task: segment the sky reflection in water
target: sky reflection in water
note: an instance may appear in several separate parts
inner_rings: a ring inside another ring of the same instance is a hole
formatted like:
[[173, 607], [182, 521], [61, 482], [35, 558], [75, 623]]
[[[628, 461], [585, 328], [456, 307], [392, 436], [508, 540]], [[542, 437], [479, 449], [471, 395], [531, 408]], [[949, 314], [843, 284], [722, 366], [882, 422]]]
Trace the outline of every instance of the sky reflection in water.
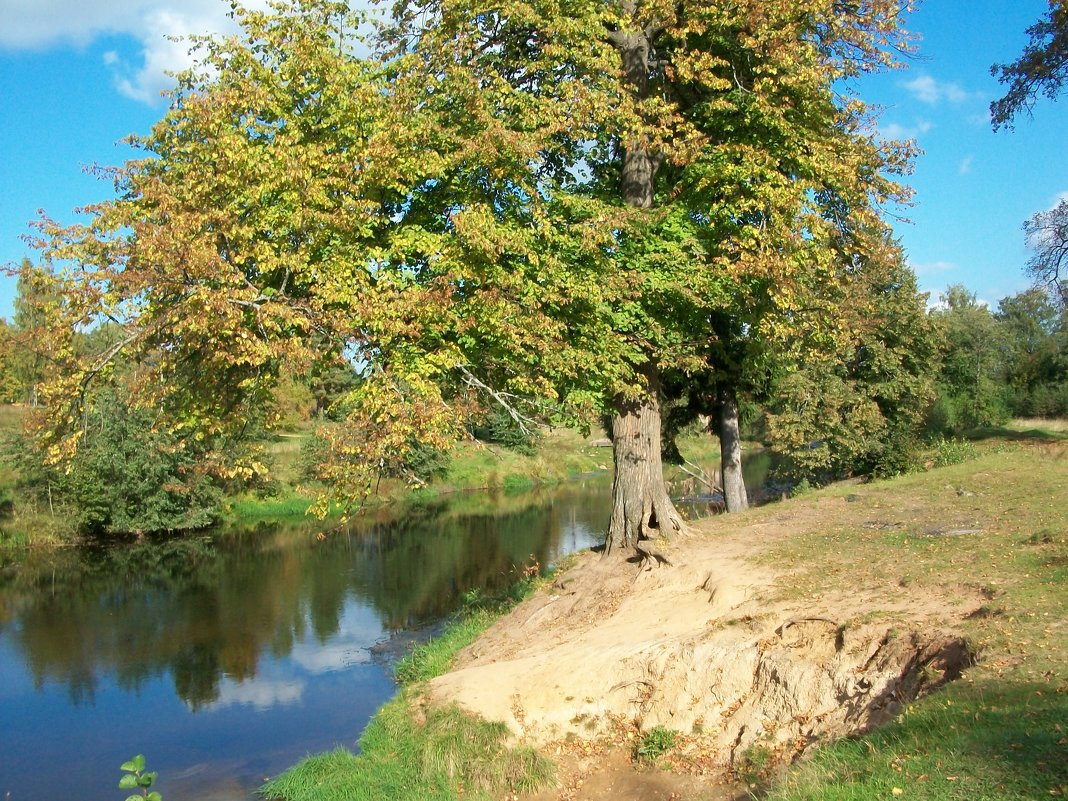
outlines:
[[543, 567], [569, 552], [596, 544], [608, 517], [608, 481], [600, 479], [517, 496], [468, 495], [393, 520], [384, 514], [318, 540], [319, 527], [305, 523], [255, 526], [221, 532], [211, 537], [135, 544], [119, 549], [85, 549], [26, 554], [0, 571], [0, 793], [10, 793], [10, 801], [55, 797], [107, 801], [120, 798], [118, 765], [136, 753], [145, 753], [166, 799], [250, 798], [263, 779], [310, 753], [341, 744], [352, 748], [371, 713], [393, 693], [392, 660], [418, 632], [437, 625], [471, 588], [503, 589], [533, 556]]

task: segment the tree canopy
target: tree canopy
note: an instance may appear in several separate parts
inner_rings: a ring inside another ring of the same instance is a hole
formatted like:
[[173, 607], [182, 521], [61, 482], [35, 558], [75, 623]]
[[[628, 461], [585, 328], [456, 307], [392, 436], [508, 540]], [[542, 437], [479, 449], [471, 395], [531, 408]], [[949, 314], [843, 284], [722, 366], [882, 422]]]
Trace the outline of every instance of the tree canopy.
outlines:
[[[601, 413], [613, 419], [618, 477], [639, 462], [644, 472], [629, 490], [617, 489], [620, 544], [633, 545], [652, 528], [669, 530], [673, 512], [659, 476], [661, 373], [696, 376], [718, 369], [708, 337], [713, 316], [727, 316], [754, 338], [783, 343], [803, 333], [830, 341], [844, 332], [827, 291], [849, 268], [877, 258], [888, 238], [880, 210], [908, 197], [894, 177], [908, 170], [909, 148], [879, 140], [865, 104], [844, 93], [860, 72], [889, 67], [907, 41], [900, 27], [904, 1], [750, 0], [733, 4], [519, 0], [502, 5], [468, 0], [402, 1], [372, 42], [380, 58], [356, 56], [364, 21], [341, 1], [291, 0], [262, 13], [235, 6], [239, 35], [195, 41], [198, 65], [179, 76], [168, 112], [147, 136], [133, 140], [146, 155], [111, 173], [121, 197], [92, 207], [90, 223], [67, 228], [43, 219], [41, 245], [55, 271], [43, 273], [63, 302], [50, 309], [44, 436], [55, 459], [67, 458], [84, 435], [80, 411], [87, 385], [110, 370], [116, 352], [128, 355], [130, 402], [153, 409], [180, 441], [224, 442], [264, 408], [280, 375], [314, 372], [341, 361], [354, 365], [360, 379], [340, 404], [346, 424], [331, 428], [323, 474], [347, 500], [357, 500], [378, 471], [419, 445], [445, 446], [479, 403], [499, 403], [518, 421], [554, 415], [584, 420]], [[72, 334], [104, 319], [119, 327], [123, 337], [96, 354], [77, 353]]]
[[1027, 244], [1032, 253], [1025, 268], [1038, 285], [1044, 288], [1063, 305], [1068, 303], [1068, 200], [1062, 199], [1053, 208], [1036, 214], [1025, 222], [1023, 226]]
[[1041, 94], [1052, 100], [1062, 93], [1064, 83], [1068, 76], [1068, 8], [1062, 0], [1049, 0], [1049, 11], [1027, 30], [1029, 41], [1020, 57], [1010, 64], [994, 64], [990, 72], [1009, 87], [1005, 96], [991, 103], [991, 121], [995, 130], [1001, 127], [1013, 128], [1013, 119], [1022, 111], [1030, 115], [1038, 95]]

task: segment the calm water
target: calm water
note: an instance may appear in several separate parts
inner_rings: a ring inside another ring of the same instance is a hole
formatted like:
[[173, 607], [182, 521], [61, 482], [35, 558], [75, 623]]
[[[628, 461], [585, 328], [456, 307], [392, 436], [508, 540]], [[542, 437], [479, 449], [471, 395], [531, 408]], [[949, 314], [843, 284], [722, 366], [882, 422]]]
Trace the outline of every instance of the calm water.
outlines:
[[[471, 588], [499, 589], [511, 584], [532, 555], [543, 568], [563, 555], [600, 543], [610, 515], [610, 481], [606, 477], [518, 495], [465, 494], [393, 519], [386, 512], [320, 538], [324, 526], [302, 521], [225, 530], [206, 537], [141, 543], [110, 549], [71, 549], [18, 555], [18, 561], [0, 566], [0, 800], [70, 799], [120, 801], [118, 765], [137, 753], [146, 753], [149, 769], [160, 772], [159, 788], [167, 801], [251, 799], [262, 782], [307, 755], [340, 745], [353, 748], [369, 717], [396, 689], [391, 677], [394, 659], [441, 622]], [[757, 453], [746, 461], [747, 485], [763, 485], [768, 459]], [[679, 506], [695, 517], [709, 513], [710, 505], [699, 497]]]
[[119, 549], [74, 549], [24, 556], [0, 569], [0, 798], [11, 801], [52, 798], [119, 801], [119, 765], [136, 753], [145, 753], [166, 801], [250, 798], [265, 778], [290, 766], [306, 754], [355, 743], [371, 714], [396, 691], [391, 676], [394, 657], [456, 607], [465, 590], [508, 586], [532, 554], [542, 566], [600, 541], [610, 512], [608, 479], [596, 479], [518, 496], [464, 495], [395, 520], [363, 520], [319, 540], [321, 526], [299, 523], [227, 530], [209, 537], [132, 545]]

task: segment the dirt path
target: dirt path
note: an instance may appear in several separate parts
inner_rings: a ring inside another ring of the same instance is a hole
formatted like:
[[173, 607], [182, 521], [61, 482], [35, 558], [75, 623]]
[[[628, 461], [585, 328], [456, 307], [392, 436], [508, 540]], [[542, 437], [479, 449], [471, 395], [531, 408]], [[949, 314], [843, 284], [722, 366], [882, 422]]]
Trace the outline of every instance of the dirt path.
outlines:
[[[588, 553], [553, 584], [503, 618], [461, 657], [458, 668], [432, 682], [429, 692], [434, 699], [456, 702], [487, 719], [505, 721], [519, 740], [537, 745], [562, 763], [561, 785], [535, 799], [725, 799], [741, 791], [724, 780], [756, 777], [771, 764], [791, 760], [820, 740], [877, 726], [898, 712], [907, 701], [958, 675], [971, 658], [956, 625], [985, 601], [980, 588], [929, 584], [903, 588], [894, 576], [863, 570], [852, 580], [834, 566], [849, 562], [848, 555], [828, 553], [826, 574], [818, 575], [819, 553], [812, 555], [804, 578], [775, 559], [782, 544], [819, 530], [829, 520], [861, 528], [897, 525], [877, 517], [878, 503], [864, 503], [864, 487], [854, 493], [797, 501], [699, 524], [691, 534], [663, 546], [672, 564], [658, 567], [606, 562]], [[632, 759], [636, 742], [657, 726], [680, 733], [667, 764], [672, 770], [643, 768]]]

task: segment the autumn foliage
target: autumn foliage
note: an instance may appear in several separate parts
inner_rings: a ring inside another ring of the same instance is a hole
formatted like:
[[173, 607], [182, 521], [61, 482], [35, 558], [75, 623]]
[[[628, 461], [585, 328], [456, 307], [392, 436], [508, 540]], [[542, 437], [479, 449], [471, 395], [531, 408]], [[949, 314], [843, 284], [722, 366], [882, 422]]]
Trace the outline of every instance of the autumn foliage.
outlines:
[[[39, 434], [54, 461], [68, 460], [85, 434], [81, 422], [90, 387], [123, 355], [128, 396], [180, 442], [223, 443], [252, 418], [270, 424], [269, 393], [279, 378], [349, 362], [361, 377], [344, 400], [345, 425], [332, 429], [322, 473], [345, 500], [357, 502], [377, 474], [416, 447], [444, 448], [464, 432], [473, 410], [497, 404], [521, 427], [549, 419], [586, 422], [643, 408], [659, 416], [660, 374], [697, 377], [721, 371], [711, 318], [727, 316], [768, 349], [809, 336], [827, 343], [856, 339], [834, 302], [852, 302], [850, 292], [828, 292], [860, 265], [885, 261], [890, 242], [881, 211], [909, 197], [895, 178], [909, 169], [909, 146], [879, 139], [867, 106], [848, 94], [851, 76], [892, 66], [909, 41], [899, 26], [905, 3], [894, 0], [768, 0], [733, 3], [537, 0], [490, 4], [469, 0], [399, 2], [387, 21], [372, 25], [340, 2], [291, 0], [262, 13], [237, 6], [238, 36], [193, 41], [199, 65], [179, 77], [166, 116], [138, 144], [145, 156], [111, 172], [119, 197], [90, 207], [90, 222], [70, 228], [42, 219], [39, 238], [53, 293], [64, 301], [49, 309], [48, 364]], [[123, 332], [102, 352], [76, 353], [72, 335], [104, 320]], [[637, 537], [656, 521], [656, 475], [639, 487]], [[659, 458], [659, 440], [627, 459]], [[252, 458], [219, 469], [255, 473]]]

